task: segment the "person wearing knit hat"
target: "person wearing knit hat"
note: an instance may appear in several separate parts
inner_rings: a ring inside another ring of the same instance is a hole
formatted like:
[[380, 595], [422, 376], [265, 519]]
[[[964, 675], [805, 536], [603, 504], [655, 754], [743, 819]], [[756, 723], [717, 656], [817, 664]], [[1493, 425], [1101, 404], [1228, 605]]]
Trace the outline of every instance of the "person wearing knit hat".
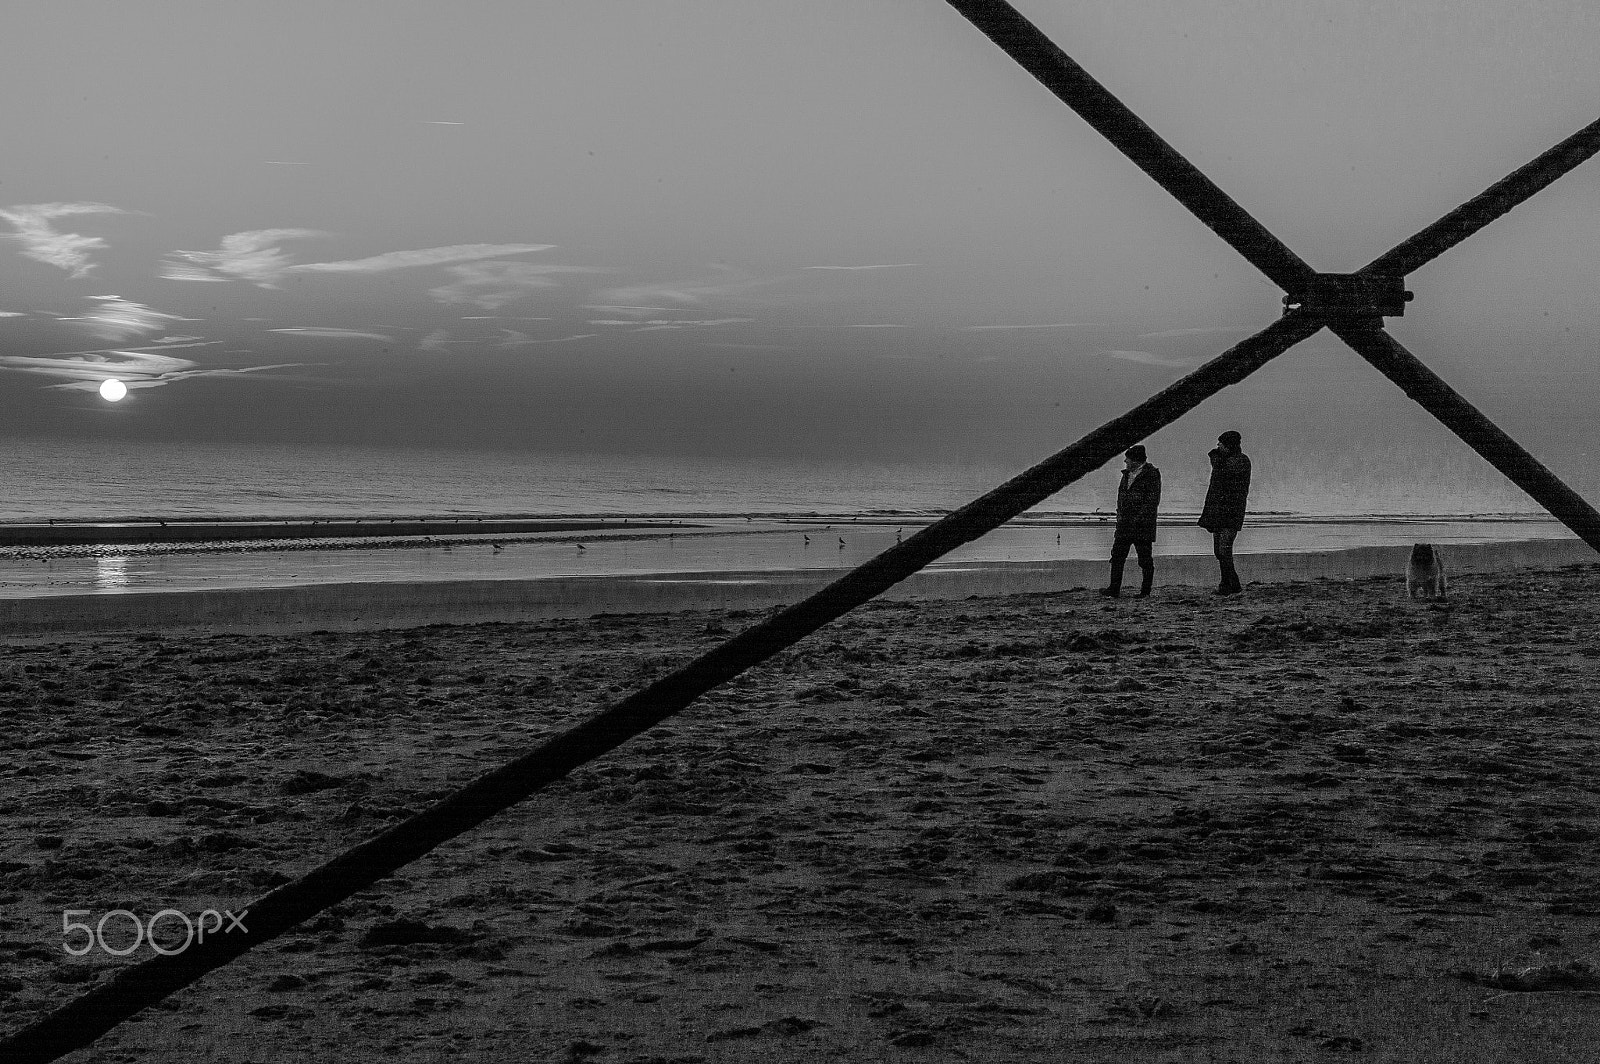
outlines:
[[1134, 445], [1125, 452], [1125, 464], [1118, 490], [1117, 503], [1117, 522], [1112, 549], [1110, 583], [1099, 592], [1108, 597], [1119, 597], [1124, 568], [1130, 549], [1136, 550], [1142, 578], [1140, 598], [1151, 594], [1154, 572], [1152, 549], [1157, 533], [1157, 518], [1161, 489], [1159, 470], [1148, 462], [1144, 445]]
[[1243, 526], [1251, 477], [1251, 461], [1241, 450], [1242, 438], [1239, 432], [1230, 429], [1218, 437], [1218, 447], [1209, 452], [1212, 473], [1201, 515], [1196, 523], [1213, 534], [1214, 554], [1219, 562], [1220, 580], [1216, 593], [1221, 595], [1236, 594], [1243, 590], [1234, 564], [1233, 548], [1236, 537]]

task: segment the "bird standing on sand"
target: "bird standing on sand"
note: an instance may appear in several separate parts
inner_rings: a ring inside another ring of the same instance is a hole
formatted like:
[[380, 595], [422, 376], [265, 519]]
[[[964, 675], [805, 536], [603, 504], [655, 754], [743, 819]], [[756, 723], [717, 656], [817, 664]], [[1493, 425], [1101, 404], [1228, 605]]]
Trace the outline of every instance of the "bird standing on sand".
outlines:
[[842, 536], [838, 539], [839, 549], [841, 550], [845, 549], [846, 544]]
[[896, 533], [896, 541], [898, 545], [902, 541], [902, 536], [903, 528], [897, 528]]
[[581, 543], [576, 545], [579, 551], [586, 551], [586, 547]]
[[493, 552], [498, 553], [504, 550], [504, 544], [499, 542], [493, 542], [492, 545]]
[[809, 535], [803, 535], [804, 545], [809, 546], [811, 541]]

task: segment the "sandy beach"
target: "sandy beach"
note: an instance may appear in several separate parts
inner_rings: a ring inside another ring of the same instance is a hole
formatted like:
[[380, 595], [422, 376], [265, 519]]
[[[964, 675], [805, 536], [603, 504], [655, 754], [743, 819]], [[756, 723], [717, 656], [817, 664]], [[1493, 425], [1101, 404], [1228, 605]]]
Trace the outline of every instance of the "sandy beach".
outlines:
[[[1149, 1061], [1312, 1060], [1343, 1052], [1391, 1061], [1582, 1061], [1598, 1043], [1600, 767], [1594, 756], [1599, 565], [1460, 576], [1449, 604], [1409, 602], [1396, 576], [1261, 584], [1235, 600], [1174, 586], [1145, 601], [1066, 592], [868, 606], [690, 708], [688, 712], [291, 934], [253, 951], [70, 1059], [78, 1061], [609, 1061], [1022, 1060]], [[761, 614], [720, 610], [340, 632], [91, 635], [11, 643], [0, 657], [0, 1032], [13, 1031], [138, 957], [64, 953], [63, 913], [232, 910], [705, 649]], [[134, 940], [120, 916], [103, 928], [113, 949]]]

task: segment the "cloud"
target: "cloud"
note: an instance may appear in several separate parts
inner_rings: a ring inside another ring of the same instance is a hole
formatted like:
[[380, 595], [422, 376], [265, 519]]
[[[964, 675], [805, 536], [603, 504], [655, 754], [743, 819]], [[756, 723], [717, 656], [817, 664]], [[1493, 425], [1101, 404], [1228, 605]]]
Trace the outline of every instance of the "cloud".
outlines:
[[0, 318], [21, 317], [27, 316], [26, 312], [20, 312], [0, 311]]
[[394, 338], [380, 333], [333, 327], [288, 327], [268, 330], [277, 333], [310, 338], [337, 339], [362, 339], [386, 342], [394, 342]]
[[141, 304], [112, 295], [87, 297], [99, 304], [92, 312], [80, 317], [69, 317], [60, 319], [75, 324], [96, 338], [112, 342], [125, 342], [145, 334], [165, 329], [167, 322], [195, 320], [154, 310]]
[[547, 250], [555, 246], [547, 244], [468, 244], [390, 252], [360, 259], [295, 264], [279, 245], [286, 240], [328, 236], [320, 230], [284, 228], [240, 232], [224, 237], [217, 251], [173, 251], [162, 265], [161, 276], [169, 280], [192, 281], [245, 280], [267, 288], [276, 287], [288, 273], [370, 273], [470, 261]]
[[48, 386], [56, 389], [96, 391], [104, 380], [113, 378], [123, 381], [130, 390], [157, 387], [183, 380], [202, 377], [228, 377], [288, 367], [296, 364], [282, 364], [235, 368], [201, 368], [191, 359], [136, 348], [127, 350], [107, 350], [87, 352], [72, 352], [48, 356], [0, 356], [0, 368], [62, 379], [66, 382]]
[[449, 267], [447, 271], [457, 279], [451, 283], [430, 289], [428, 295], [439, 302], [449, 304], [469, 304], [484, 310], [494, 310], [525, 297], [537, 289], [556, 287], [559, 283], [551, 277], [563, 273], [590, 273], [605, 272], [599, 269], [524, 262], [496, 262], [466, 263]]
[[1193, 360], [1165, 358], [1149, 352], [1129, 350], [1106, 350], [1099, 353], [1107, 357], [1147, 365], [1167, 367], [1182, 367], [1194, 364]]
[[15, 233], [1, 235], [19, 241], [23, 246], [21, 254], [34, 260], [59, 267], [75, 278], [85, 277], [93, 267], [89, 253], [107, 246], [101, 238], [58, 232], [49, 223], [54, 218], [86, 214], [126, 213], [119, 208], [101, 203], [63, 203], [58, 202], [15, 206], [0, 210], [0, 217], [15, 226]]
[[274, 287], [291, 265], [289, 256], [276, 245], [286, 240], [321, 237], [329, 235], [316, 229], [277, 228], [234, 233], [223, 237], [219, 250], [205, 252], [174, 250], [162, 265], [161, 276], [173, 280], [222, 280], [241, 279], [269, 288]]
[[1203, 327], [1183, 328], [1140, 334], [1140, 338], [1171, 338], [1194, 335], [1225, 334], [1230, 333], [1239, 334], [1255, 331], [1247, 327]]
[[595, 308], [600, 309], [610, 305], [617, 309], [668, 310], [676, 308], [648, 305], [663, 302], [685, 305], [698, 305], [710, 300], [727, 297], [751, 288], [777, 283], [777, 279], [758, 279], [743, 277], [737, 280], [720, 281], [661, 282], [610, 288], [595, 293]]
[[891, 263], [887, 264], [851, 265], [823, 265], [802, 267], [805, 269], [818, 270], [851, 271], [919, 267], [924, 264], [916, 263]]
[[587, 324], [601, 326], [630, 326], [634, 332], [695, 327], [709, 327], [727, 324], [752, 322], [753, 318], [736, 317], [715, 319], [648, 319], [644, 320], [626, 319], [590, 319]]
[[436, 329], [423, 338], [418, 344], [418, 350], [432, 352], [443, 352], [448, 350], [448, 345], [466, 343], [470, 344], [474, 342], [469, 340], [451, 340], [445, 329]]
[[964, 331], [1017, 330], [1071, 328], [1090, 327], [1083, 323], [1046, 323], [1044, 324], [996, 324], [974, 325], [965, 326]]
[[542, 244], [471, 244], [392, 252], [356, 260], [299, 264], [289, 268], [291, 272], [374, 272], [494, 258], [552, 249], [556, 245]]

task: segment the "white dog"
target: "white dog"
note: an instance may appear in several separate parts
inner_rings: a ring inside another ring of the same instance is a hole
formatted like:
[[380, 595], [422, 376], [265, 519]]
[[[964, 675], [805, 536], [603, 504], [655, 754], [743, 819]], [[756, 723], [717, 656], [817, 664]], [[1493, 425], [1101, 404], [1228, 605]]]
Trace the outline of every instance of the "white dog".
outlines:
[[1412, 548], [1406, 574], [1406, 585], [1408, 594], [1412, 599], [1423, 598], [1445, 598], [1447, 593], [1447, 582], [1441, 552], [1436, 546], [1418, 542]]

